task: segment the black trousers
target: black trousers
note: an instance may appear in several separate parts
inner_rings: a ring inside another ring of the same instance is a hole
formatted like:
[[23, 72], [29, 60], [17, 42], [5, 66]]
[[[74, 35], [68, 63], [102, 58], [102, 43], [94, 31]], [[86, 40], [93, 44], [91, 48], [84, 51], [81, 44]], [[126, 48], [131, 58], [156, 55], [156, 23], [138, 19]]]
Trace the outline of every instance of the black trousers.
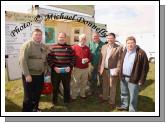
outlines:
[[32, 77], [32, 82], [26, 82], [25, 76], [23, 74], [22, 77], [23, 82], [24, 94], [23, 107], [22, 111], [25, 112], [31, 112], [38, 109], [39, 102], [41, 93], [43, 86], [44, 78], [44, 74], [40, 75], [31, 75]]
[[71, 73], [67, 73], [59, 74], [57, 73], [53, 70], [52, 69], [51, 76], [51, 80], [53, 87], [53, 95], [52, 100], [53, 104], [56, 104], [58, 100], [58, 98], [60, 83], [62, 82], [64, 90], [64, 103], [69, 103], [70, 101], [70, 87]]

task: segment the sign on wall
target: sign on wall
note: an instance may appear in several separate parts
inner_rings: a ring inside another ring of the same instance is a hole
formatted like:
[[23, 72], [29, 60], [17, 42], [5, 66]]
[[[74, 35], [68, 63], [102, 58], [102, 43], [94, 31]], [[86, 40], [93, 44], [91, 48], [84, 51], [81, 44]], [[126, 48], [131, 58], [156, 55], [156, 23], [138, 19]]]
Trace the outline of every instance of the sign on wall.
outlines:
[[45, 42], [46, 44], [55, 43], [55, 33], [56, 33], [54, 28], [52, 27], [45, 27]]
[[[44, 27], [43, 23], [38, 23], [34, 21], [35, 16], [34, 15], [19, 13], [6, 11], [5, 14], [5, 55], [17, 55], [19, 54], [19, 50], [22, 44], [24, 43], [31, 38], [32, 31], [36, 28], [38, 28], [42, 30], [43, 32], [44, 28], [42, 27]], [[44, 39], [44, 36], [43, 37]]]
[[[24, 43], [31, 38], [32, 32], [35, 28], [38, 28], [42, 30], [43, 32], [44, 28], [42, 27], [44, 27], [43, 23], [38, 23], [34, 21], [34, 15], [28, 14], [18, 13], [6, 11], [5, 14], [5, 55], [9, 56], [6, 58], [7, 64], [7, 70], [9, 77], [10, 80], [13, 80], [21, 78], [21, 71], [20, 69], [18, 57], [19, 57], [20, 48], [22, 45]], [[43, 38], [44, 40], [44, 35]]]

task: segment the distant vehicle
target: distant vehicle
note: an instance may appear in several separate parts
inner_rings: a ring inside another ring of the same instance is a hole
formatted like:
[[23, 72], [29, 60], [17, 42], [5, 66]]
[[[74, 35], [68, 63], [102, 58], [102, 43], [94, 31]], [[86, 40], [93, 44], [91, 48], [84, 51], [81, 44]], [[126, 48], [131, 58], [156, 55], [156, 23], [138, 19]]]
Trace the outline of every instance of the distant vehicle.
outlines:
[[148, 56], [147, 54], [149, 62], [151, 63], [155, 63], [155, 52], [148, 52]]

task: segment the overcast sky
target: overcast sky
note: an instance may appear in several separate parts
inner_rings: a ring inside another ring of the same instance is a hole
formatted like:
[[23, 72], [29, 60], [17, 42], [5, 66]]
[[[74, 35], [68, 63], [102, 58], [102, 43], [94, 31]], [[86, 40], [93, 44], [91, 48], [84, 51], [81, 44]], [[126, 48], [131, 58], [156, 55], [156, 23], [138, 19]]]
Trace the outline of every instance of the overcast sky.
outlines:
[[101, 6], [97, 5], [96, 7], [95, 5], [95, 16], [96, 22], [107, 24], [108, 30], [109, 31], [114, 32], [121, 35], [124, 34], [141, 33], [154, 33], [155, 29], [155, 10], [154, 6], [148, 5], [136, 5], [138, 6], [132, 5], [105, 5]]

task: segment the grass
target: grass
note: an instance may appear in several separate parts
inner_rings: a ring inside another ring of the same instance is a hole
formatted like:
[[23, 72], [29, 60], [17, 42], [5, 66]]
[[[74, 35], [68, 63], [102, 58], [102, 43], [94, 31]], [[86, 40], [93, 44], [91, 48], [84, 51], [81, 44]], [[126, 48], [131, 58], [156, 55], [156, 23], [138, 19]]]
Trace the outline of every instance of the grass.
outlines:
[[[63, 105], [63, 100], [64, 99], [60, 98], [59, 99], [58, 105], [53, 107], [51, 103], [51, 95], [42, 95], [41, 98], [39, 107], [41, 108], [43, 112], [77, 112], [111, 112], [108, 102], [102, 103], [99, 102], [98, 98], [91, 96], [89, 97], [85, 100], [79, 98], [74, 102], [71, 103], [67, 106]], [[155, 110], [155, 66], [154, 64], [150, 64], [150, 67], [149, 72], [147, 78], [146, 84], [141, 87], [140, 90], [138, 102], [138, 111], [145, 112], [154, 112]], [[23, 92], [22, 81], [20, 80], [16, 80], [14, 81], [10, 81], [5, 84], [5, 111], [8, 112], [19, 112], [22, 110]], [[119, 84], [118, 82], [117, 89], [116, 103], [119, 104]], [[119, 111], [115, 109], [114, 112]]]

